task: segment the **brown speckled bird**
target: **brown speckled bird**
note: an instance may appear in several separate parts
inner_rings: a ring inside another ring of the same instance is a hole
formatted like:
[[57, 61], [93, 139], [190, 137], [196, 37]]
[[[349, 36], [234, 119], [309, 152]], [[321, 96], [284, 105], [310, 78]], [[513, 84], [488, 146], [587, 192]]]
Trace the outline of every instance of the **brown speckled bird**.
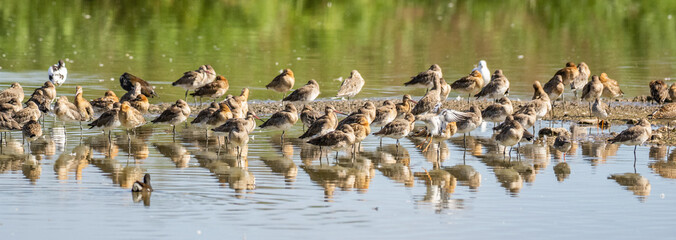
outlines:
[[502, 70], [498, 68], [491, 77], [491, 81], [484, 86], [479, 93], [475, 94], [474, 97], [479, 98], [483, 97], [495, 99], [498, 99], [508, 94], [510, 89], [510, 83], [508, 79], [504, 75]]
[[405, 113], [410, 113], [414, 105], [412, 105], [417, 103], [417, 102], [413, 100], [409, 94], [405, 94], [402, 98], [402, 102], [400, 103], [395, 104], [395, 105], [397, 112], [397, 117], [403, 117]]
[[123, 102], [118, 113], [118, 117], [121, 125], [124, 129], [128, 130], [130, 129], [134, 129], [143, 125], [147, 122], [146, 121], [142, 114], [136, 109], [130, 106], [128, 102]]
[[147, 113], [149, 109], [150, 105], [150, 104], [146, 96], [142, 94], [140, 96], [139, 94], [136, 98], [129, 101], [128, 101], [130, 105], [138, 110], [143, 114]]
[[618, 97], [623, 95], [624, 94], [622, 90], [620, 88], [619, 84], [616, 80], [610, 79], [606, 73], [602, 73], [599, 77], [600, 82], [603, 84], [603, 91], [602, 95], [603, 97], [612, 98]]
[[83, 95], [83, 91], [81, 86], [77, 86], [76, 89], [76, 93], [74, 101], [74, 105], [78, 108], [82, 117], [83, 121], [89, 121], [93, 119], [94, 115], [94, 111], [92, 105], [81, 95]]
[[304, 106], [300, 114], [300, 119], [303, 124], [303, 131], [305, 131], [305, 127], [309, 127], [310, 126], [318, 119], [323, 116], [319, 111], [317, 111], [309, 105], [304, 105]]
[[136, 82], [135, 81], [134, 86], [131, 90], [126, 93], [121, 97], [119, 99], [120, 102], [129, 101], [136, 98], [137, 96], [142, 95], [141, 90], [142, 89], [140, 83]]
[[249, 89], [247, 88], [243, 88], [240, 95], [238, 96], [228, 97], [225, 101], [228, 105], [232, 112], [234, 118], [243, 118], [245, 115], [249, 110], [248, 105]]
[[196, 89], [215, 80], [217, 75], [213, 68], [209, 65], [202, 65], [196, 70], [192, 71], [184, 72], [183, 76], [174, 82], [173, 81], [172, 86], [179, 86], [186, 89], [185, 96], [185, 101], [187, 101], [187, 96], [189, 91]]
[[589, 113], [591, 117], [591, 113], [592, 115], [591, 104], [598, 98], [600, 98], [604, 90], [604, 86], [600, 81], [599, 77], [593, 74], [592, 79], [592, 80], [587, 83], [584, 87], [581, 96], [582, 100], [587, 101], [589, 104]]
[[581, 90], [587, 83], [588, 82], [588, 78], [591, 76], [591, 72], [588, 66], [585, 62], [580, 62], [577, 67], [579, 72], [578, 77], [570, 82], [570, 87], [571, 89], [574, 93], [576, 100], [577, 98], [577, 92]]
[[442, 70], [438, 64], [434, 64], [427, 70], [418, 74], [418, 75], [411, 77], [411, 80], [405, 83], [404, 82], [404, 86], [409, 86], [425, 88], [429, 89], [433, 86], [435, 79], [439, 79], [443, 78]]
[[42, 136], [42, 128], [38, 121], [36, 120], [39, 118], [35, 118], [30, 120], [25, 124], [24, 124], [22, 128], [22, 132], [24, 139], [28, 142], [29, 148], [30, 150], [30, 143]]
[[297, 89], [283, 99], [282, 101], [288, 101], [292, 102], [296, 101], [303, 102], [310, 102], [317, 98], [320, 93], [319, 85], [316, 80], [312, 79], [307, 82], [307, 84]]
[[15, 120], [21, 125], [23, 125], [27, 122], [32, 119], [36, 119], [36, 120], [40, 118], [42, 114], [35, 102], [30, 101], [26, 103], [26, 107], [21, 110], [14, 113], [12, 117]]
[[396, 139], [397, 149], [399, 145], [399, 139], [407, 136], [413, 129], [413, 124], [415, 121], [415, 116], [410, 113], [406, 113], [403, 118], [397, 119], [389, 123], [377, 132], [372, 134], [381, 137], [386, 137]]
[[273, 90], [277, 92], [284, 93], [284, 97], [289, 90], [293, 88], [295, 81], [295, 79], [294, 74], [292, 70], [287, 68], [288, 69], [283, 69], [281, 73], [273, 79], [270, 83], [266, 85], [266, 88], [269, 89]]
[[80, 122], [85, 120], [82, 115], [80, 111], [74, 104], [69, 102], [67, 96], [61, 96], [56, 103], [54, 111], [57, 118], [63, 122], [76, 122]]
[[609, 143], [617, 143], [627, 145], [635, 145], [634, 151], [634, 155], [636, 158], [636, 152], [637, 146], [642, 144], [650, 138], [652, 134], [652, 130], [650, 122], [642, 117], [637, 124], [625, 130], [618, 134], [614, 137], [608, 140]]
[[337, 159], [338, 151], [349, 147], [353, 145], [355, 141], [355, 137], [353, 128], [349, 125], [344, 125], [333, 131], [319, 137], [310, 140], [308, 143], [317, 146], [330, 148], [332, 150], [336, 151], [336, 161]]
[[664, 81], [660, 79], [661, 80], [654, 80], [649, 83], [650, 90], [650, 94], [651, 94], [653, 100], [659, 104], [663, 104], [665, 101], [670, 100], [669, 90], [668, 86]]
[[119, 79], [121, 87], [125, 90], [128, 91], [132, 91], [135, 83], [139, 83], [141, 87], [141, 93], [147, 97], [153, 97], [158, 96], [156, 92], [154, 91], [154, 87], [144, 80], [136, 76], [126, 72], [121, 75]]
[[285, 131], [292, 127], [298, 120], [298, 115], [297, 110], [295, 106], [291, 104], [286, 104], [285, 109], [274, 114], [266, 121], [259, 127], [266, 130], [266, 128], [273, 129], [283, 130], [281, 137], [282, 141], [284, 140]]
[[432, 110], [441, 100], [440, 91], [441, 91], [440, 86], [440, 79], [438, 78], [433, 80], [434, 84], [432, 89], [430, 90], [422, 97], [411, 111], [412, 115], [420, 115], [428, 112]]
[[203, 97], [207, 97], [213, 99], [213, 101], [221, 97], [226, 93], [229, 88], [229, 83], [227, 79], [223, 76], [219, 75], [213, 82], [207, 84], [196, 89], [195, 92], [190, 94], [191, 96], [196, 97], [200, 97], [200, 104]]
[[337, 122], [336, 112], [337, 112], [333, 106], [326, 106], [325, 108], [324, 115], [315, 121], [309, 126], [308, 130], [303, 133], [299, 138], [301, 139], [310, 138], [323, 135], [336, 129]]
[[16, 98], [18, 102], [23, 102], [25, 95], [22, 87], [19, 83], [15, 82], [13, 83], [12, 83], [10, 87], [0, 92], [0, 101], [2, 101], [2, 99], [12, 98]]
[[389, 100], [385, 100], [387, 101], [384, 101], [382, 106], [376, 109], [376, 116], [373, 122], [372, 121], [372, 125], [377, 127], [381, 127], [394, 120], [397, 116], [397, 112], [395, 104], [391, 101]]
[[469, 75], [461, 78], [457, 80], [451, 84], [451, 88], [459, 92], [468, 94], [468, 103], [469, 103], [471, 95], [476, 93], [480, 91], [484, 84], [484, 78], [478, 70], [473, 70]]
[[109, 142], [113, 141], [112, 140], [112, 136], [111, 134], [112, 130], [122, 125], [119, 119], [119, 114], [121, 106], [119, 102], [114, 104], [112, 108], [99, 116], [100, 117], [87, 125], [90, 126], [90, 129], [95, 127], [103, 129], [104, 135], [107, 130], [108, 132]]
[[[151, 121], [153, 123], [164, 123], [172, 125], [172, 131], [175, 136], [175, 126], [187, 120], [190, 114], [190, 109], [187, 103], [183, 100], [179, 99], [176, 103], [169, 107], [161, 113], [158, 117]], [[187, 108], [187, 114], [186, 111], [186, 106]]]
[[350, 74], [350, 77], [344, 80], [341, 84], [336, 96], [339, 97], [346, 97], [349, 99], [348, 100], [356, 95], [360, 92], [365, 83], [365, 81], [357, 70], [352, 70]]
[[119, 99], [113, 91], [109, 90], [105, 92], [103, 97], [91, 100], [90, 103], [93, 106], [94, 110], [101, 112], [110, 111], [113, 107], [114, 103], [119, 102]]

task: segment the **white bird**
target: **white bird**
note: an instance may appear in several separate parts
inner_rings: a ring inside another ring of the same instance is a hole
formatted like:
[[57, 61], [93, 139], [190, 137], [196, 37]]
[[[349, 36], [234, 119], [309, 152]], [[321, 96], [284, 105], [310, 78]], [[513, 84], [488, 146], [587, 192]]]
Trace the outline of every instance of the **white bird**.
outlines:
[[485, 60], [480, 60], [477, 66], [472, 71], [476, 70], [480, 72], [482, 76], [482, 77], [486, 83], [490, 81], [491, 79], [491, 74], [488, 68]]
[[63, 84], [66, 80], [68, 72], [64, 61], [63, 60], [59, 60], [59, 62], [48, 68], [48, 73], [49, 79], [54, 85], [59, 86]]

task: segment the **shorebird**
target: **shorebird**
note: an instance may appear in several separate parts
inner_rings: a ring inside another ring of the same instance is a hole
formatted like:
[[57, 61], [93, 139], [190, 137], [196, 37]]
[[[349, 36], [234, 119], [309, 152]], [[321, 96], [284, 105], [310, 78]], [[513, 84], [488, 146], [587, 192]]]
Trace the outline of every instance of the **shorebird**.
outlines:
[[337, 119], [336, 114], [337, 112], [333, 106], [326, 106], [325, 108], [324, 115], [315, 121], [309, 126], [308, 130], [299, 137], [300, 139], [311, 138], [318, 136], [320, 136], [332, 131], [336, 129], [337, 123]]
[[105, 92], [103, 97], [91, 100], [90, 103], [96, 111], [97, 110], [103, 112], [110, 110], [113, 108], [114, 103], [119, 102], [119, 99], [113, 91], [109, 90]]
[[670, 85], [669, 90], [668, 90], [670, 98], [672, 101], [676, 101], [676, 83], [672, 83], [674, 84]]
[[620, 89], [619, 84], [617, 81], [609, 78], [606, 73], [602, 73], [599, 77], [600, 82], [603, 84], [603, 92], [602, 96], [609, 98], [613, 98], [621, 96], [625, 93]]
[[151, 185], [151, 181], [150, 174], [145, 173], [147, 174], [144, 175], [143, 182], [139, 181], [136, 181], [132, 186], [132, 192], [152, 192], [153, 190], [152, 186]]
[[46, 81], [43, 86], [35, 90], [31, 96], [28, 101], [32, 101], [36, 103], [42, 112], [45, 113], [51, 110], [51, 104], [56, 98], [56, 90], [54, 85], [51, 81]]
[[23, 125], [32, 119], [35, 118], [36, 120], [40, 118], [42, 114], [35, 102], [30, 101], [26, 103], [26, 107], [21, 110], [14, 113], [12, 117], [15, 120], [21, 125]]
[[81, 86], [77, 86], [76, 89], [76, 93], [74, 101], [74, 104], [77, 108], [84, 122], [85, 121], [89, 121], [93, 119], [94, 115], [94, 111], [92, 106], [83, 96], [82, 98], [83, 91]]
[[135, 82], [134, 85], [131, 90], [124, 94], [119, 100], [121, 102], [127, 101], [131, 101], [132, 99], [136, 99], [137, 96], [142, 95], [143, 95], [141, 91], [142, 89], [142, 88], [140, 84], [141, 83]]
[[219, 105], [219, 109], [210, 116], [207, 118], [206, 123], [208, 126], [215, 127], [219, 126], [223, 124], [229, 119], [233, 118], [233, 115], [226, 103], [220, 103]]
[[337, 157], [338, 151], [349, 147], [353, 145], [355, 141], [355, 137], [353, 128], [349, 125], [343, 125], [337, 129], [324, 135], [318, 137], [310, 140], [308, 143], [317, 146], [330, 148], [332, 150], [336, 151], [336, 161]]
[[[119, 121], [122, 127], [128, 131], [130, 129], [134, 129], [145, 124], [146, 121], [142, 114], [136, 109], [130, 106], [128, 102], [123, 102], [120, 107], [118, 114]], [[128, 140], [131, 138], [128, 134]]]
[[[541, 119], [546, 116], [548, 112], [550, 112], [552, 108], [551, 106], [551, 102], [547, 93], [545, 93], [539, 81], [535, 81], [533, 84], [534, 93], [532, 99], [526, 106], [532, 106], [536, 113], [536, 118]], [[516, 112], [522, 112], [523, 107]]]
[[663, 105], [657, 110], [651, 114], [653, 119], [676, 119], [676, 103], [668, 103], [670, 104], [665, 104]]
[[667, 100], [670, 99], [669, 91], [668, 86], [664, 81], [660, 79], [661, 80], [654, 80], [649, 83], [650, 91], [651, 96], [654, 101], [661, 105]]
[[[600, 123], [602, 119], [606, 119], [608, 117], [610, 110], [607, 104], [603, 103], [603, 101], [598, 98], [597, 98], [593, 104], [592, 107], [592, 114], [597, 118], [597, 122]], [[603, 130], [603, 125], [601, 127]]]
[[469, 115], [467, 115], [456, 123], [457, 127], [457, 133], [463, 133], [463, 146], [466, 146], [466, 135], [475, 129], [480, 126], [483, 120], [481, 111], [479, 107], [475, 106], [471, 106], [469, 111], [465, 113]]
[[623, 131], [614, 137], [608, 140], [609, 143], [617, 143], [627, 145], [635, 145], [634, 151], [634, 155], [636, 160], [636, 152], [637, 146], [642, 144], [650, 138], [652, 134], [652, 130], [650, 122], [643, 118], [635, 125]]
[[354, 149], [353, 154], [357, 155], [356, 154], [356, 153], [361, 147], [361, 143], [371, 132], [370, 125], [369, 121], [365, 118], [361, 118], [359, 122], [348, 124], [352, 128], [354, 132], [355, 138], [353, 146]]
[[[428, 136], [431, 142], [435, 136], [440, 136], [444, 133], [445, 128], [449, 122], [459, 122], [465, 121], [470, 118], [475, 117], [476, 113], [472, 113], [462, 112], [454, 110], [448, 109], [441, 109], [441, 102], [435, 106], [434, 113], [430, 113], [419, 116], [418, 119], [424, 122], [427, 130]], [[456, 133], [457, 131], [457, 123], [456, 124]], [[429, 145], [424, 149], [426, 150]]]
[[575, 64], [574, 62], [567, 62], [565, 67], [557, 71], [555, 75], [558, 75], [562, 77], [562, 80], [565, 85], [568, 85], [573, 81], [578, 78], [580, 73], [578, 68]]
[[283, 142], [285, 131], [290, 128], [297, 122], [298, 118], [297, 110], [295, 106], [291, 104], [286, 104], [285, 109], [272, 115], [271, 117], [260, 126], [260, 128], [264, 129], [266, 128], [283, 130], [282, 131], [281, 139]]
[[183, 76], [174, 82], [173, 81], [172, 86], [178, 86], [182, 87], [186, 89], [185, 96], [185, 101], [187, 101], [187, 96], [189, 91], [196, 89], [206, 84], [211, 82], [215, 79], [217, 75], [213, 69], [210, 65], [202, 65], [196, 70], [192, 71], [184, 72]]
[[0, 100], [0, 112], [11, 114], [12, 114], [23, 109], [21, 102], [16, 98], [5, 98]]
[[[523, 136], [525, 130], [517, 120], [516, 122], [511, 115], [506, 118], [504, 123], [500, 125], [499, 132], [495, 135], [494, 139], [501, 145], [506, 147], [509, 146], [510, 148], [509, 156], [511, 156], [512, 147], [520, 142]], [[503, 151], [503, 156], [504, 156], [506, 148]]]
[[440, 79], [436, 77], [433, 81], [433, 88], [430, 90], [422, 97], [411, 111], [412, 115], [420, 115], [428, 112], [434, 108], [441, 100], [440, 91], [441, 91], [440, 86]]
[[384, 126], [395, 119], [397, 116], [397, 112], [395, 104], [391, 101], [389, 100], [385, 100], [382, 106], [376, 109], [376, 116], [371, 125], [378, 127], [380, 127]]
[[80, 122], [80, 128], [82, 131], [81, 121], [85, 120], [81, 114], [78, 108], [73, 104], [69, 102], [66, 96], [61, 96], [57, 101], [55, 105], [55, 109], [54, 109], [56, 117], [64, 123], [64, 129], [65, 127], [65, 122]]
[[442, 70], [438, 64], [434, 64], [427, 70], [418, 74], [418, 75], [411, 77], [411, 80], [405, 83], [404, 82], [404, 86], [409, 86], [425, 88], [429, 89], [433, 86], [435, 79], [439, 79], [443, 78]]
[[468, 94], [467, 102], [469, 103], [472, 94], [474, 94], [480, 91], [484, 84], [484, 80], [483, 76], [479, 70], [473, 70], [469, 75], [461, 78], [457, 80], [451, 84], [451, 88], [459, 92]]
[[95, 120], [93, 122], [89, 123], [90, 129], [95, 127], [102, 128], [105, 137], [105, 132], [108, 131], [108, 137], [110, 143], [112, 140], [112, 136], [111, 134], [112, 130], [122, 125], [119, 118], [120, 107], [121, 109], [121, 103], [115, 103], [111, 109], [105, 112]]
[[225, 134], [229, 133], [232, 128], [234, 128], [237, 123], [241, 123], [248, 132], [249, 133], [253, 132], [256, 126], [256, 120], [260, 120], [260, 118], [250, 111], [245, 118], [232, 118], [228, 119], [225, 123], [211, 130], [217, 133], [225, 133]]
[[405, 94], [402, 98], [402, 102], [400, 103], [395, 104], [395, 106], [397, 113], [397, 117], [402, 117], [406, 113], [410, 113], [414, 105], [410, 103], [416, 104], [417, 102], [413, 100], [409, 94]]
[[297, 89], [283, 99], [282, 102], [287, 101], [292, 102], [296, 101], [305, 102], [310, 102], [317, 98], [320, 93], [319, 85], [315, 79], [311, 79], [303, 86]]
[[544, 91], [548, 96], [552, 103], [558, 99], [560, 97], [561, 97], [565, 89], [565, 86], [562, 78], [561, 75], [555, 75], [544, 85], [543, 89]]
[[[519, 122], [524, 129], [533, 128], [533, 132], [535, 132], [534, 126], [536, 121], [537, 121], [537, 113], [534, 106], [532, 105], [527, 105], [525, 106], [518, 110], [520, 111], [513, 114], [514, 119]], [[496, 126], [492, 129], [497, 130]]]
[[359, 121], [359, 118], [364, 117], [371, 123], [375, 118], [376, 114], [376, 110], [375, 106], [372, 102], [368, 101], [364, 104], [364, 105], [355, 112], [352, 113], [345, 118], [338, 122], [338, 127], [342, 125], [347, 124], [355, 123]]
[[265, 86], [268, 89], [270, 89], [280, 93], [284, 94], [283, 98], [285, 97], [287, 92], [291, 89], [293, 88], [295, 81], [294, 74], [292, 70], [287, 68], [288, 69], [283, 69], [281, 73], [273, 79], [270, 83]]
[[399, 139], [407, 136], [413, 129], [413, 125], [415, 120], [415, 116], [410, 113], [405, 113], [404, 117], [399, 119], [395, 119], [395, 120], [387, 124], [377, 132], [372, 134], [379, 137], [387, 137], [396, 139], [396, 145], [398, 149], [399, 143]]
[[[153, 123], [166, 123], [172, 125], [172, 131], [175, 137], [175, 126], [187, 120], [190, 114], [190, 109], [187, 103], [183, 100], [179, 99], [176, 103], [169, 107], [161, 113], [158, 117], [151, 121]], [[187, 107], [187, 113], [185, 112]]]
[[571, 89], [574, 93], [576, 100], [577, 98], [577, 92], [583, 88], [586, 85], [591, 74], [590, 70], [588, 66], [585, 62], [580, 62], [577, 67], [579, 72], [578, 77], [570, 82], [570, 87]]
[[190, 94], [191, 96], [196, 97], [200, 97], [200, 106], [202, 101], [202, 97], [207, 97], [213, 99], [214, 102], [225, 94], [229, 88], [229, 83], [227, 79], [223, 76], [219, 75], [213, 82], [207, 84], [196, 89], [195, 92]]
[[592, 80], [585, 85], [582, 92], [581, 98], [589, 103], [589, 112], [591, 117], [592, 113], [591, 106], [592, 102], [601, 97], [602, 93], [604, 90], [604, 86], [600, 81], [598, 76], [594, 75], [593, 74], [592, 79]]
[[240, 95], [226, 98], [225, 102], [227, 103], [233, 113], [234, 118], [241, 118], [245, 116], [245, 115], [249, 110], [248, 105], [249, 89], [247, 88], [243, 88]]
[[347, 97], [348, 100], [356, 95], [360, 92], [365, 83], [365, 81], [357, 70], [352, 70], [350, 74], [350, 77], [343, 81], [337, 93], [336, 97]]
[[249, 140], [249, 132], [241, 122], [237, 122], [234, 127], [231, 128], [228, 134], [228, 142], [234, 146], [237, 150], [237, 157], [241, 159], [242, 153], [242, 147], [247, 145]]
[[191, 121], [191, 125], [205, 125], [206, 127], [206, 124], [210, 116], [211, 116], [215, 113], [220, 110], [220, 104], [216, 102], [212, 102], [209, 107], [206, 108], [200, 111], [196, 117]]
[[497, 69], [491, 77], [491, 81], [482, 88], [480, 92], [474, 95], [474, 97], [479, 98], [483, 97], [497, 99], [507, 95], [509, 92], [510, 84], [508, 79], [504, 75], [501, 69]]
[[495, 123], [499, 123], [503, 122], [508, 115], [512, 115], [513, 111], [513, 106], [511, 100], [506, 97], [501, 97], [497, 103], [490, 105], [484, 109], [481, 113], [483, 120], [489, 122], [493, 122], [495, 128]]
[[315, 121], [321, 117], [323, 117], [321, 113], [315, 110], [309, 105], [304, 105], [304, 106], [300, 114], [300, 119], [303, 124], [303, 131], [305, 131], [305, 127], [308, 127], [312, 125]]
[[130, 105], [138, 110], [143, 114], [147, 113], [149, 109], [150, 105], [148, 100], [146, 96], [142, 94], [141, 94], [136, 97], [136, 98], [129, 101], [128, 101]]
[[452, 89], [452, 88], [442, 77], [440, 80], [440, 100], [442, 101], [446, 101]]
[[65, 62], [63, 60], [59, 60], [57, 64], [53, 64], [55, 65], [49, 67], [48, 70], [49, 81], [58, 86], [62, 85], [66, 80], [68, 72], [66, 66]]
[[7, 113], [0, 113], [0, 131], [4, 131], [21, 130], [21, 126], [17, 121], [13, 119], [11, 115]]
[[29, 120], [26, 124], [23, 125], [22, 129], [22, 133], [25, 140], [28, 141], [28, 146], [30, 150], [31, 141], [32, 142], [42, 136], [43, 132], [42, 133], [42, 128], [37, 119], [39, 119], [34, 116], [33, 115], [33, 119]]
[[480, 60], [478, 64], [472, 71], [477, 71], [480, 73], [483, 80], [483, 82], [487, 82], [491, 80], [491, 76], [490, 72], [488, 68], [485, 60]]
[[4, 101], [4, 99], [12, 99], [12, 98], [16, 99], [19, 103], [24, 101], [25, 94], [24, 96], [24, 91], [22, 87], [19, 83], [15, 82], [16, 83], [12, 83], [10, 87], [0, 92], [0, 101]]
[[153, 97], [158, 96], [156, 92], [154, 91], [154, 87], [144, 80], [136, 76], [126, 72], [125, 73], [121, 75], [119, 79], [121, 87], [125, 90], [128, 91], [132, 91], [135, 83], [139, 83], [141, 87], [141, 93], [147, 97]]
[[572, 142], [569, 135], [569, 131], [568, 134], [561, 134], [557, 136], [553, 144], [553, 147], [557, 150], [563, 153], [563, 157], [564, 163], [566, 160], [566, 155], [568, 151], [572, 148]]

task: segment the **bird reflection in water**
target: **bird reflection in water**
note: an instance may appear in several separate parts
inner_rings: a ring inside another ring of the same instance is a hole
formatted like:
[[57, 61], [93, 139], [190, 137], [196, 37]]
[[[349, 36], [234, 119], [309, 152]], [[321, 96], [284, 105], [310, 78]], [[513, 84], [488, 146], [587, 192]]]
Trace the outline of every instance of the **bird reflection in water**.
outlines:
[[247, 156], [248, 150], [248, 146], [242, 146], [242, 156], [238, 158], [234, 148], [229, 147], [220, 152], [202, 151], [195, 152], [194, 154], [200, 166], [206, 168], [215, 175], [220, 183], [227, 184], [227, 186], [239, 193], [249, 190], [255, 189], [255, 176], [248, 169], [248, 161]]
[[92, 152], [90, 146], [83, 144], [81, 144], [73, 148], [71, 152], [64, 152], [60, 154], [58, 158], [54, 163], [54, 170], [57, 175], [57, 179], [62, 180], [69, 180], [69, 171], [74, 171], [76, 180], [82, 180], [82, 170], [88, 166], [92, 157]]
[[36, 184], [38, 179], [40, 179], [41, 173], [42, 173], [42, 169], [41, 164], [37, 161], [35, 156], [33, 155], [26, 155], [27, 160], [23, 163], [22, 168], [22, 172], [25, 178], [30, 180], [31, 184]]
[[157, 150], [161, 154], [165, 157], [169, 158], [176, 166], [176, 168], [184, 168], [188, 167], [188, 164], [190, 160], [190, 154], [182, 144], [173, 142], [171, 143], [153, 143], [153, 145]]
[[651, 187], [650, 182], [644, 177], [637, 173], [620, 173], [618, 174], [613, 174], [608, 177], [608, 179], [612, 179], [622, 186], [626, 187], [627, 190], [632, 191], [634, 195], [638, 196], [640, 201], [645, 201], [646, 197], [650, 195]]
[[[294, 182], [297, 176], [298, 172], [298, 167], [293, 161], [294, 148], [293, 147], [296, 143], [295, 139], [288, 140], [283, 142], [278, 138], [270, 138], [271, 143], [275, 149], [280, 150], [281, 156], [277, 153], [273, 153], [260, 156], [260, 160], [274, 172], [283, 175], [286, 183]], [[303, 147], [307, 146], [312, 152], [313, 146], [316, 151], [316, 154], [319, 154], [319, 148], [309, 144], [299, 143], [301, 147], [301, 160], [303, 157]], [[312, 160], [310, 160], [311, 165]]]
[[377, 147], [375, 151], [362, 153], [363, 155], [372, 161], [376, 169], [380, 171], [383, 175], [397, 182], [402, 183], [407, 187], [414, 187], [414, 177], [410, 168], [410, 155], [407, 149], [400, 147], [397, 149], [397, 145], [391, 144], [389, 145], [385, 145], [381, 147]]
[[[665, 178], [672, 179], [676, 179], [676, 149], [673, 149], [666, 160], [665, 162], [664, 157], [653, 156], [656, 161], [651, 162], [648, 166], [656, 173]], [[664, 148], [664, 152], [666, 155], [666, 147], [662, 146], [659, 146], [660, 149]], [[651, 153], [653, 152], [653, 148], [651, 148]], [[662, 153], [662, 150], [658, 151]]]
[[425, 205], [433, 207], [437, 213], [441, 213], [444, 209], [460, 209], [464, 208], [463, 204], [463, 200], [457, 199], [451, 199], [450, 196], [454, 191], [457, 185], [457, 180], [450, 172], [440, 169], [434, 169], [429, 171], [425, 170], [421, 172], [415, 172], [414, 175], [418, 180], [424, 182], [426, 189], [425, 195], [420, 200], [416, 200], [417, 203], [421, 205]]
[[142, 201], [144, 206], [149, 207], [150, 205], [150, 198], [152, 194], [152, 192], [132, 192], [132, 200], [134, 203], [138, 203]]

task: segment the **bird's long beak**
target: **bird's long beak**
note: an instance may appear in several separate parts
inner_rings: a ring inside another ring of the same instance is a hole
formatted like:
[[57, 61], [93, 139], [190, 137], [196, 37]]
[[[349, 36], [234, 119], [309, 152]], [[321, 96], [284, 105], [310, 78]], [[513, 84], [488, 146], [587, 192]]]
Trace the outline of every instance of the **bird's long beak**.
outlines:
[[333, 111], [335, 112], [342, 115], [346, 116], [350, 114], [346, 114], [346, 113], [335, 110]]
[[258, 116], [254, 114], [253, 116], [254, 118], [262, 121]]
[[414, 103], [415, 104], [417, 104], [417, 101], [411, 99], [410, 101]]

